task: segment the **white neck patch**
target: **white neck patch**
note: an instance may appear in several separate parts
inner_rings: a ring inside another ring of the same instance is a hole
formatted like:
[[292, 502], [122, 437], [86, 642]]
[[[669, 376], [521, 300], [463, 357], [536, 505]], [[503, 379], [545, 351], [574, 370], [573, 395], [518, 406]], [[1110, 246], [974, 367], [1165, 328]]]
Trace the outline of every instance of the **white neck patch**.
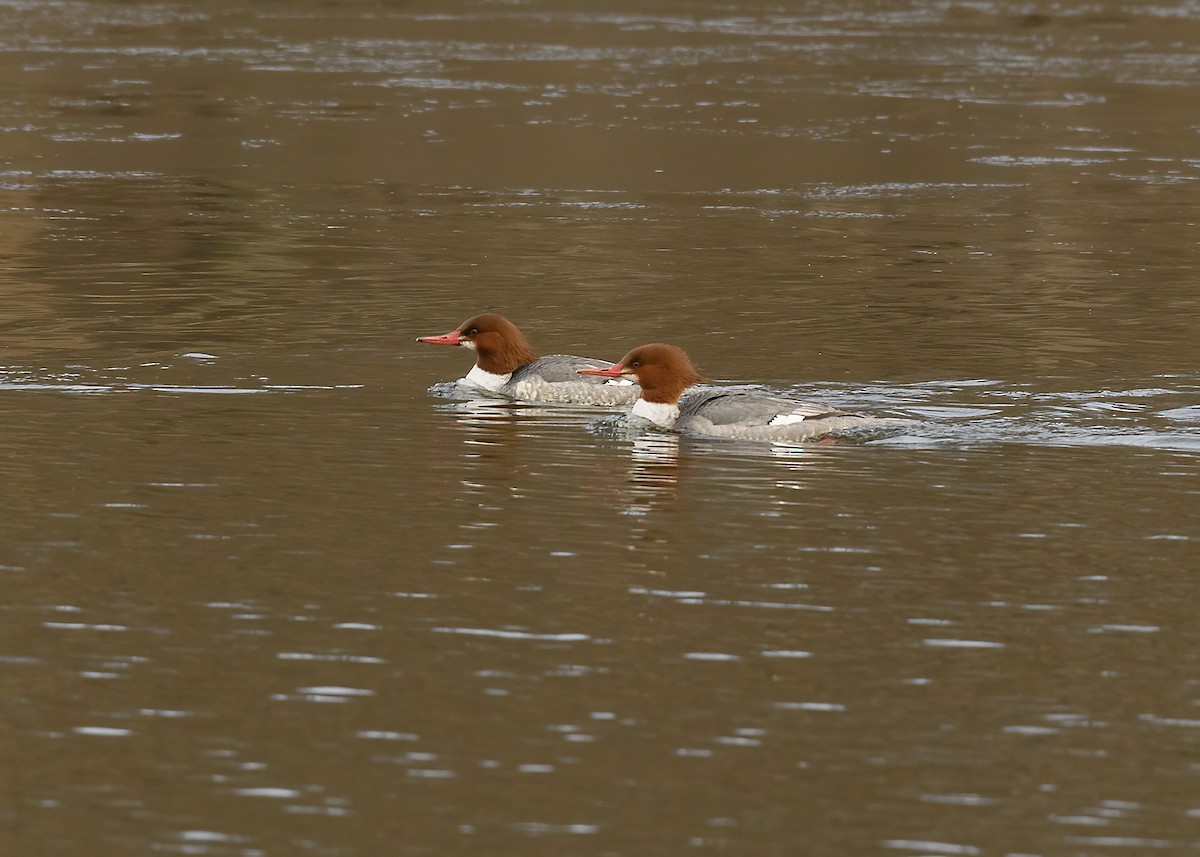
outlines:
[[511, 380], [511, 373], [505, 374], [497, 374], [486, 371], [475, 365], [462, 380], [462, 382], [491, 391], [497, 391]]
[[631, 414], [647, 420], [665, 428], [673, 427], [680, 413], [679, 406], [675, 404], [651, 402], [639, 398], [632, 408]]

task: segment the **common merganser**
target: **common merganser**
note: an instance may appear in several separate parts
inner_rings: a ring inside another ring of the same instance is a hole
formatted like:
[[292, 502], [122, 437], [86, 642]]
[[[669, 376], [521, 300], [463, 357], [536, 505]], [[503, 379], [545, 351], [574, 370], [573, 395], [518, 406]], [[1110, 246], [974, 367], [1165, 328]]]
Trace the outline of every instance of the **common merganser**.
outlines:
[[605, 369], [613, 364], [602, 360], [565, 355], [537, 356], [517, 327], [501, 315], [486, 313], [472, 317], [450, 332], [441, 335], [418, 337], [418, 342], [465, 347], [477, 352], [476, 364], [458, 383], [497, 395], [521, 400], [606, 405], [623, 405], [635, 402], [640, 391], [630, 380], [612, 376], [601, 378], [581, 377], [579, 371], [586, 368]]
[[662, 427], [685, 433], [694, 433], [730, 438], [777, 441], [817, 439], [834, 432], [880, 424], [888, 421], [842, 412], [828, 405], [796, 401], [752, 390], [714, 387], [697, 390], [687, 389], [701, 380], [686, 352], [672, 344], [652, 343], [633, 349], [616, 364], [606, 368], [580, 368], [581, 374], [607, 378], [630, 378], [640, 385], [641, 393], [630, 413]]

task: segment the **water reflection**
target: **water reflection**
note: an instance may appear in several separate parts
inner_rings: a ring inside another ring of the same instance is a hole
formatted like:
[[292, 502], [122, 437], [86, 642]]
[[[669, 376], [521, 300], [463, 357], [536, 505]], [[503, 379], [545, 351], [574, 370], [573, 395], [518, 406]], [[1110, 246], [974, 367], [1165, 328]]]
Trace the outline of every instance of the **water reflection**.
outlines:
[[[768, 485], [785, 493], [771, 501], [775, 509], [762, 511], [764, 516], [779, 517], [781, 508], [790, 505], [785, 492], [805, 489], [811, 484], [812, 468], [827, 465], [837, 467], [836, 455], [831, 454], [840, 441], [832, 439], [818, 443], [767, 442], [762, 443], [691, 437], [661, 430], [640, 421], [630, 423], [617, 417], [600, 419], [589, 426], [591, 432], [614, 442], [620, 454], [628, 457], [628, 471], [621, 497], [621, 512], [638, 520], [632, 523], [631, 533], [636, 537], [661, 516], [668, 523], [680, 506], [681, 483], [688, 483], [688, 491], [698, 490], [697, 479], [716, 478], [718, 483]], [[602, 448], [593, 454], [605, 454]]]
[[622, 502], [623, 514], [644, 518], [657, 510], [662, 511], [673, 508], [677, 493], [680, 471], [685, 464], [681, 457], [681, 439], [678, 435], [655, 431], [643, 430], [635, 434], [630, 441], [629, 451], [630, 465], [628, 479]]
[[596, 408], [584, 405], [550, 405], [511, 400], [504, 398], [475, 397], [449, 403], [438, 403], [433, 406], [435, 410], [454, 416], [453, 424], [473, 442], [494, 442], [510, 430], [523, 437], [537, 436], [529, 431], [540, 426], [553, 427], [582, 426], [595, 416]]

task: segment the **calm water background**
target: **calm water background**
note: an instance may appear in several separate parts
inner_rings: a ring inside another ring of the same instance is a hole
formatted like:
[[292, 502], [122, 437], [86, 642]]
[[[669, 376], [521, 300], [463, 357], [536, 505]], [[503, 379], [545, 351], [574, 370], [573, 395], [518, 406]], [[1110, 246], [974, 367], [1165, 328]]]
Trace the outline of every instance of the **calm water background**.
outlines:
[[[1200, 335], [1200, 4], [1098, 2], [383, 2], [141, 3], [0, 1], [0, 819], [0, 853], [23, 857], [165, 853], [215, 855], [1183, 855], [1200, 846]], [[914, 418], [912, 430], [879, 442], [785, 449], [626, 433], [585, 409], [482, 405], [429, 395], [427, 387], [465, 373], [468, 355], [412, 343], [487, 308], [508, 313], [540, 350], [615, 358], [648, 339], [681, 343], [710, 377], [770, 384], [841, 405]]]

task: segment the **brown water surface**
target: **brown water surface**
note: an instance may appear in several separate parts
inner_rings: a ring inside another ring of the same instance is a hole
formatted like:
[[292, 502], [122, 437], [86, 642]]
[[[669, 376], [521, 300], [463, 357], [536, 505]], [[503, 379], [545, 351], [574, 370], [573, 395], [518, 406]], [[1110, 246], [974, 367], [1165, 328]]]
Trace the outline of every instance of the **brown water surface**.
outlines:
[[[681, 2], [152, 2], [0, 1], [0, 746], [0, 854], [24, 857], [124, 857], [135, 854], [268, 855], [1094, 855], [1193, 854], [1200, 841], [1200, 368], [1200, 6], [1195, 2]], [[634, 431], [603, 410], [465, 401], [431, 386], [463, 375], [469, 355], [413, 343], [486, 308], [509, 314], [540, 350], [616, 358], [645, 340], [678, 342], [711, 378], [763, 384], [912, 423], [880, 439], [805, 446], [744, 445]]]

